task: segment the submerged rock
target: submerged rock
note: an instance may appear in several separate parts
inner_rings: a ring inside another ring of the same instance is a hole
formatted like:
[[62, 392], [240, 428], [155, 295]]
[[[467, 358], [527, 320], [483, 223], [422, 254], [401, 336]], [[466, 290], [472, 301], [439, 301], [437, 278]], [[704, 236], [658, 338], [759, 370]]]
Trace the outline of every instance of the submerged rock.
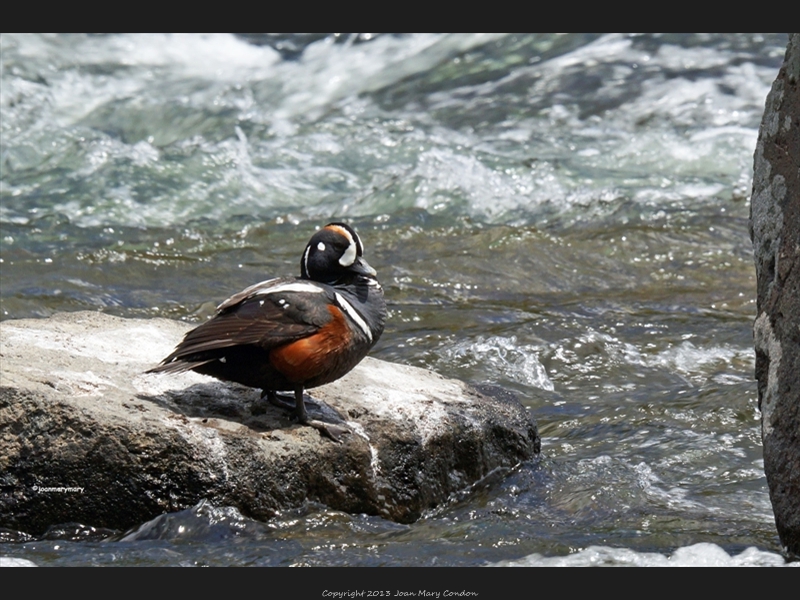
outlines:
[[55, 524], [70, 522], [119, 529], [132, 527], [165, 512], [187, 509], [205, 498], [219, 506], [230, 506], [255, 519], [266, 519], [281, 511], [316, 501], [341, 511], [378, 515], [400, 522], [412, 522], [455, 492], [537, 455], [540, 441], [535, 424], [513, 394], [488, 387], [477, 389], [428, 371], [368, 358], [340, 381], [311, 390], [310, 416], [334, 423], [345, 422], [351, 432], [339, 444], [321, 436], [317, 430], [291, 422], [289, 414], [270, 405], [259, 415], [250, 410], [260, 391], [189, 372], [170, 376], [143, 373], [172, 350], [189, 326], [175, 321], [123, 319], [93, 312], [63, 313], [50, 318], [0, 322], [0, 527], [40, 533]]
[[750, 227], [754, 248], [757, 277], [757, 315], [754, 326], [759, 403], [761, 411], [765, 470], [778, 531], [782, 543], [792, 554], [800, 556], [800, 34], [792, 34], [783, 64], [767, 98], [754, 159], [754, 174]]

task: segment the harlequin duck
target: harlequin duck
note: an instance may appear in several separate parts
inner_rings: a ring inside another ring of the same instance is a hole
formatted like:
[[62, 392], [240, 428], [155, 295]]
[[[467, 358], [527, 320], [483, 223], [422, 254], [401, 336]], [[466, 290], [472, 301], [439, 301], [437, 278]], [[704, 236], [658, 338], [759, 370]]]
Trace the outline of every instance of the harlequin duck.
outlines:
[[[174, 351], [149, 372], [176, 373], [189, 370], [260, 389], [272, 404], [293, 409], [299, 422], [312, 426], [338, 441], [338, 434], [346, 430], [309, 419], [303, 400], [303, 390], [329, 383], [343, 376], [356, 366], [376, 343], [383, 332], [386, 313], [383, 291], [376, 277], [376, 271], [363, 259], [363, 243], [353, 228], [343, 223], [330, 223], [313, 235], [301, 258], [301, 277], [270, 279], [251, 286], [222, 302], [211, 319], [188, 333]], [[284, 402], [276, 396], [276, 391], [294, 391], [295, 404]]]

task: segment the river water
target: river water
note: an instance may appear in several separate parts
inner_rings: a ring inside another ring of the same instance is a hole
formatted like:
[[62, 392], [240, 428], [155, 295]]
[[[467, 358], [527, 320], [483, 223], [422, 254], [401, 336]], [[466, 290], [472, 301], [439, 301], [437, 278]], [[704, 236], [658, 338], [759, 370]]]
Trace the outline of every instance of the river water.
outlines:
[[516, 392], [540, 426], [542, 458], [475, 489], [465, 491], [410, 526], [308, 506], [264, 524], [248, 520], [229, 508], [204, 505], [122, 532], [95, 530], [88, 524], [58, 528], [40, 540], [0, 529], [0, 555], [44, 565], [324, 565], [783, 564], [763, 470], [751, 327], [755, 312], [755, 278], [748, 224], [753, 152], [766, 96], [785, 51], [786, 35], [95, 35], [2, 35], [0, 227], [3, 319], [42, 317], [62, 311], [96, 310], [127, 317], [165, 317], [199, 323], [229, 294], [270, 276], [298, 274], [300, 253], [315, 228], [341, 218], [357, 227], [386, 292], [390, 312], [387, 330], [372, 355], [470, 381], [494, 383]]

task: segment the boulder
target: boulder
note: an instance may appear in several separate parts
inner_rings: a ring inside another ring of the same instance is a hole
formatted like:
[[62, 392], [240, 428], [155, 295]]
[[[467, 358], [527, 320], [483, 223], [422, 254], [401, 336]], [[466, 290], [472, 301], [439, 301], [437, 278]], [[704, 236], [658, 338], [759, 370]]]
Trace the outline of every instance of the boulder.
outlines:
[[757, 276], [757, 313], [754, 328], [759, 404], [761, 412], [764, 465], [779, 536], [788, 553], [800, 556], [800, 36], [792, 33], [783, 64], [767, 98], [754, 158], [754, 174], [750, 226]]
[[318, 430], [292, 422], [290, 413], [270, 405], [264, 410], [250, 410], [260, 391], [193, 373], [170, 375], [143, 373], [171, 351], [190, 326], [165, 319], [125, 319], [94, 312], [75, 312], [44, 319], [11, 320], [0, 323], [0, 527], [39, 535], [53, 525], [74, 522], [96, 527], [127, 529], [163, 513], [187, 509], [205, 498], [216, 505], [233, 506], [249, 517], [265, 520], [281, 511], [317, 502], [336, 510], [377, 515], [399, 522], [411, 522], [458, 491], [538, 456], [540, 441], [535, 423], [513, 394], [487, 386], [479, 389], [425, 370], [367, 358], [347, 376], [331, 384], [311, 390], [307, 398], [310, 417], [333, 423], [345, 423], [350, 432], [338, 443], [321, 436]]

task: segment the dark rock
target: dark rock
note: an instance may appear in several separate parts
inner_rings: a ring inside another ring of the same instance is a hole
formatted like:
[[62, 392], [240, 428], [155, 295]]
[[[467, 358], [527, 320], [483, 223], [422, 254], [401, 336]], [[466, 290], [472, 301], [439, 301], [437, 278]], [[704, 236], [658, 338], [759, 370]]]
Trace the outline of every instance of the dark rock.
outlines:
[[368, 358], [342, 380], [310, 391], [317, 404], [308, 406], [311, 418], [345, 423], [352, 432], [339, 444], [321, 436], [318, 430], [291, 422], [289, 414], [269, 405], [257, 415], [250, 410], [260, 391], [195, 374], [165, 375], [143, 373], [171, 351], [189, 326], [168, 320], [131, 320], [90, 312], [60, 314], [48, 319], [0, 322], [2, 373], [0, 392], [0, 527], [40, 534], [55, 524], [77, 523], [100, 528], [128, 529], [164, 513], [187, 509], [206, 499], [218, 506], [233, 506], [247, 516], [262, 520], [309, 502], [348, 512], [373, 514], [408, 523], [460, 490], [539, 454], [539, 439], [535, 424], [514, 396], [486, 387], [484, 392], [425, 370]]
[[754, 159], [754, 176], [750, 227], [754, 248], [757, 279], [757, 313], [754, 330], [759, 401], [762, 417], [762, 434], [765, 470], [778, 531], [782, 543], [791, 554], [800, 556], [800, 34], [791, 34], [783, 65], [767, 98]]

